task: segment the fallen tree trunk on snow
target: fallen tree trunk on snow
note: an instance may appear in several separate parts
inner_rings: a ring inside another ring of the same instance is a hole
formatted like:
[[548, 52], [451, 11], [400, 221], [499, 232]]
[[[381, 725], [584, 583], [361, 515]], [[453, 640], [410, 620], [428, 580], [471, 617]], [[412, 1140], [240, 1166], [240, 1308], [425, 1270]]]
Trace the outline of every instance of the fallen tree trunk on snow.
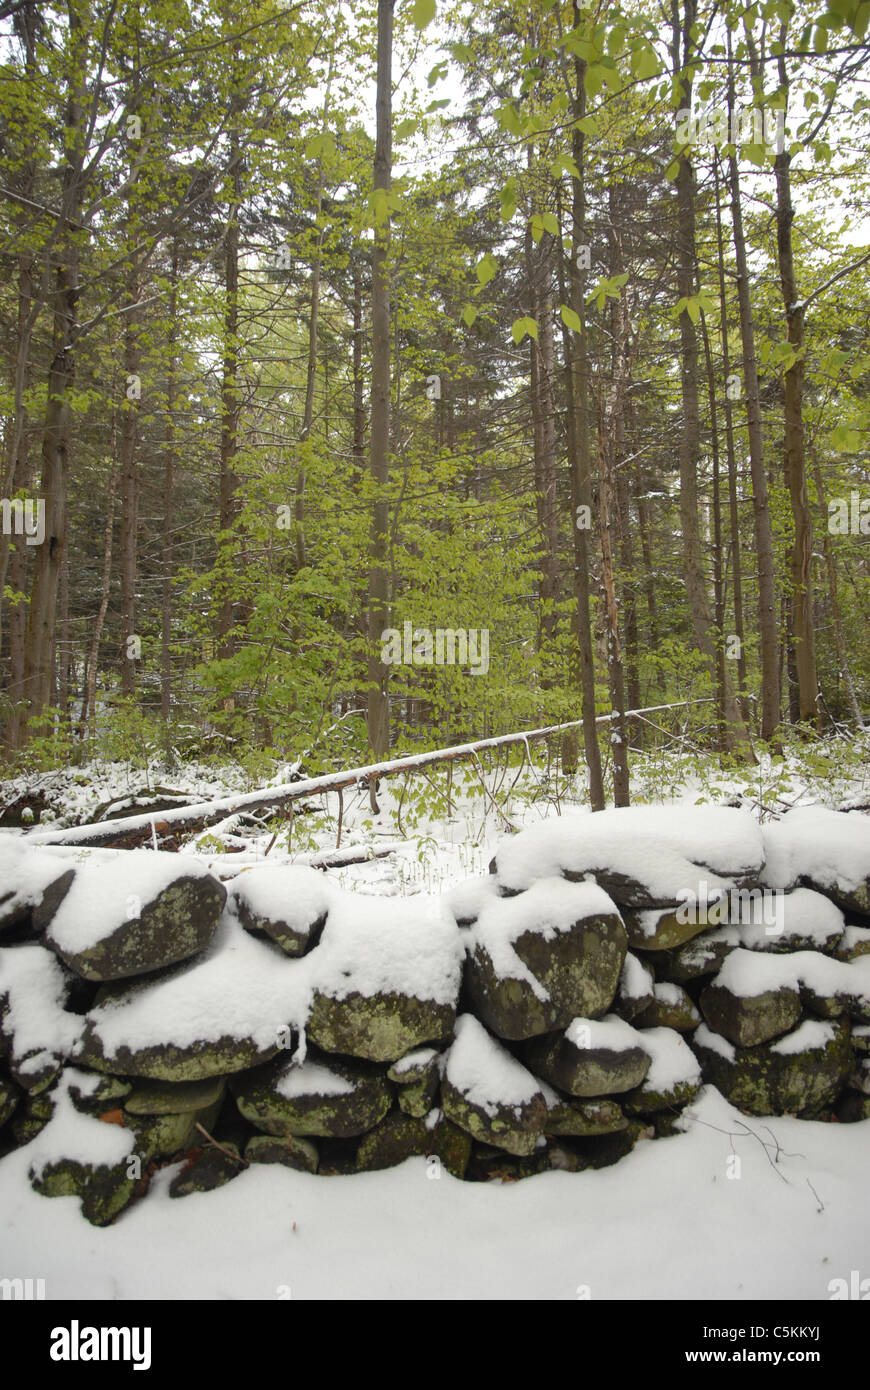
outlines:
[[[156, 815], [140, 815], [53, 831], [33, 831], [26, 837], [32, 844], [129, 848], [155, 842], [159, 835], [179, 835], [202, 830], [236, 812], [255, 810], [280, 809], [290, 801], [351, 787], [367, 788], [372, 781], [440, 763], [476, 758], [479, 752], [511, 745], [526, 744], [563, 733], [582, 724], [581, 720], [476, 741], [301, 780], [262, 790], [171, 809]], [[709, 698], [626, 711], [623, 717], [627, 718], [709, 702]], [[598, 716], [597, 723], [611, 723], [611, 715]]]

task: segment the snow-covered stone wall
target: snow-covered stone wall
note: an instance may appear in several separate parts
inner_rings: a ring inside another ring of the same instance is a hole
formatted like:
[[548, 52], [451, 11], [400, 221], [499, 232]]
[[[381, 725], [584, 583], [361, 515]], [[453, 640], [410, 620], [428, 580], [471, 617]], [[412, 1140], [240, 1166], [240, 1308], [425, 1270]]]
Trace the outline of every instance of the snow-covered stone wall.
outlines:
[[390, 1166], [414, 1155], [465, 1180], [514, 1179], [557, 1167], [574, 1171], [614, 1163], [642, 1139], [672, 1135], [702, 1084], [712, 1084], [747, 1114], [848, 1121], [870, 1118], [870, 819], [861, 813], [798, 808], [764, 829], [742, 810], [703, 808], [635, 808], [549, 819], [503, 842], [487, 875], [441, 897], [387, 898], [346, 891], [313, 868], [260, 865], [222, 884], [191, 856], [141, 850], [79, 854], [31, 846], [18, 835], [0, 839], [0, 1151], [27, 1144], [32, 1184], [47, 1196], [76, 1194], [89, 1221], [106, 1225], [146, 1190], [156, 1168], [181, 1162], [171, 1182], [173, 1196], [220, 1186], [252, 1163], [278, 1163], [313, 1173], [338, 1174]]

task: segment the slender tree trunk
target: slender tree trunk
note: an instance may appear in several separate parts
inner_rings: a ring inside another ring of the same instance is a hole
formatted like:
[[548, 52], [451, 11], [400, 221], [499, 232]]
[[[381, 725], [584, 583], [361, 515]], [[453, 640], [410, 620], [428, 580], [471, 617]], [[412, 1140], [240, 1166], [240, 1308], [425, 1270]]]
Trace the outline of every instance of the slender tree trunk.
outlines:
[[26, 633], [23, 688], [29, 719], [38, 719], [50, 699], [55, 640], [59, 576], [66, 543], [67, 496], [70, 441], [70, 414], [69, 395], [74, 383], [81, 246], [73, 225], [80, 224], [83, 193], [83, 126], [87, 43], [81, 10], [75, 5], [68, 6], [70, 69], [65, 114], [65, 160], [61, 190], [59, 220], [62, 231], [58, 240], [53, 299], [53, 337], [41, 455], [41, 491], [45, 504], [45, 539], [36, 549], [33, 580]]
[[[232, 597], [234, 544], [232, 534], [238, 512], [238, 478], [236, 468], [241, 407], [238, 376], [239, 352], [239, 253], [240, 240], [239, 219], [242, 194], [240, 142], [238, 128], [239, 98], [235, 96], [230, 137], [230, 160], [232, 195], [224, 242], [224, 289], [223, 360], [221, 406], [219, 526], [222, 536], [220, 548], [223, 560], [220, 582], [223, 594], [218, 616], [218, 654], [223, 660], [233, 655], [235, 648], [233, 632], [237, 605]], [[224, 710], [232, 710], [234, 702], [230, 696], [224, 699]]]
[[174, 481], [176, 457], [176, 425], [178, 312], [179, 247], [177, 234], [173, 238], [171, 259], [169, 308], [170, 338], [167, 377], [166, 432], [163, 485], [163, 528], [161, 552], [161, 717], [168, 736], [168, 726], [171, 719], [172, 699], [172, 537], [174, 501]]
[[[761, 735], [764, 740], [777, 746], [777, 729], [780, 717], [781, 688], [780, 684], [773, 539], [769, 508], [767, 477], [765, 468], [754, 325], [749, 288], [749, 278], [742, 213], [739, 172], [736, 154], [731, 154], [728, 163], [742, 353], [743, 380], [742, 385], [745, 397], [753, 497], [753, 515], [758, 585], [758, 616], [762, 672], [762, 710]], [[728, 100], [729, 128], [734, 110], [734, 91], [733, 76], [729, 67]], [[720, 269], [720, 300], [724, 306], [723, 273]], [[728, 342], [723, 306], [722, 340]]]
[[79, 731], [79, 739], [94, 738], [96, 731], [96, 686], [101, 636], [108, 606], [111, 578], [112, 549], [116, 488], [116, 467], [112, 459], [108, 482], [106, 520], [104, 536], [103, 563], [99, 606], [91, 634], [90, 646], [86, 659], [85, 691]]
[[[587, 246], [585, 184], [584, 180], [585, 136], [576, 124], [572, 133], [572, 155], [579, 173], [572, 176], [572, 237], [573, 251], [570, 263], [571, 306], [580, 319], [581, 327], [573, 336], [566, 334], [566, 378], [569, 456], [571, 475], [572, 532], [574, 545], [574, 587], [576, 598], [576, 634], [580, 668], [584, 749], [590, 788], [590, 803], [593, 810], [603, 810], [605, 801], [600, 752], [596, 728], [594, 651], [590, 607], [590, 564], [587, 523], [592, 513], [591, 476], [588, 414], [588, 363], [586, 339], [586, 259], [579, 249]], [[573, 114], [576, 122], [585, 116], [585, 61], [575, 56]], [[574, 26], [580, 25], [581, 11], [579, 0], [573, 0]]]
[[[390, 473], [391, 367], [389, 258], [390, 244], [390, 215], [385, 201], [391, 187], [392, 145], [392, 48], [394, 0], [378, 0], [376, 131], [374, 167], [374, 196], [382, 217], [375, 227], [372, 271], [372, 381], [369, 467], [375, 491], [372, 519], [368, 587], [368, 673], [367, 728], [369, 748], [376, 761], [384, 759], [390, 747], [388, 669], [381, 657], [382, 635], [388, 623], [389, 593], [388, 545], [389, 514], [386, 493]], [[377, 812], [376, 786], [373, 782], [370, 793], [371, 808]]]
[[[775, 155], [777, 205], [777, 247], [781, 286], [787, 326], [787, 339], [798, 357], [784, 375], [785, 406], [785, 473], [793, 515], [794, 533], [791, 560], [791, 582], [793, 597], [793, 629], [800, 721], [816, 728], [819, 722], [818, 693], [813, 616], [812, 561], [813, 551], [812, 527], [807, 488], [804, 432], [802, 408], [804, 383], [804, 309], [799, 297], [794, 265], [792, 231], [794, 211], [791, 199], [790, 166], [792, 154], [785, 147]], [[788, 95], [788, 82], [785, 58], [781, 55], [778, 60], [780, 91]], [[788, 24], [782, 24], [779, 43], [784, 46], [787, 40]]]
[[[120, 539], [121, 677], [121, 693], [129, 697], [135, 693], [137, 652], [134, 644], [136, 637], [136, 592], [138, 568], [138, 524], [140, 481], [137, 459], [141, 353], [137, 312], [140, 291], [137, 265], [134, 258], [128, 272], [125, 290], [123, 372], [121, 412], [120, 467], [121, 528]], [[136, 235], [131, 228], [131, 239]]]

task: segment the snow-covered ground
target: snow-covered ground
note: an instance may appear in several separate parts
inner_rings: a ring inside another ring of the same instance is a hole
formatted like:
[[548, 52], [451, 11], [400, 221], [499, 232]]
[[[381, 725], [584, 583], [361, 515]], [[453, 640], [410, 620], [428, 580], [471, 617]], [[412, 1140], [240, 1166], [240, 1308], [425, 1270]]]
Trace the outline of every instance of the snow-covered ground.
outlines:
[[328, 1178], [257, 1164], [220, 1190], [170, 1201], [167, 1188], [179, 1165], [158, 1173], [147, 1196], [110, 1228], [96, 1229], [83, 1221], [77, 1198], [42, 1199], [27, 1182], [28, 1145], [0, 1163], [0, 1273], [46, 1279], [47, 1299], [522, 1299], [830, 1300], [830, 1281], [870, 1274], [870, 1206], [865, 1199], [870, 1157], [870, 1122], [838, 1126], [780, 1118], [768, 1122], [740, 1115], [709, 1087], [689, 1109], [686, 1133], [640, 1145], [612, 1168], [582, 1173], [549, 1172], [514, 1183], [463, 1183], [443, 1171], [437, 1181], [421, 1157], [388, 1171]]

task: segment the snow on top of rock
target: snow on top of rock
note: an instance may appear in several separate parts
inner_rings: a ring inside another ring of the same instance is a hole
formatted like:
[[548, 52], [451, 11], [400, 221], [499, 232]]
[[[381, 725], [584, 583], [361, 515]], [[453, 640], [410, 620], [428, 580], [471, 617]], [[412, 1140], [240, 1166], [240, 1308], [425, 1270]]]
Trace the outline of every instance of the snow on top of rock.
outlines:
[[652, 978], [651, 969], [635, 955], [627, 950], [622, 968], [619, 985], [620, 996], [625, 999], [639, 999], [650, 995]]
[[334, 899], [320, 943], [310, 957], [317, 990], [337, 1000], [355, 992], [367, 996], [391, 992], [443, 1004], [454, 1004], [459, 987], [463, 951], [459, 929], [438, 898], [389, 899], [346, 892]]
[[831, 1023], [818, 1020], [805, 1020], [798, 1028], [769, 1045], [770, 1051], [783, 1055], [794, 1055], [805, 1052], [823, 1050], [836, 1036], [836, 1031]]
[[529, 932], [539, 933], [548, 941], [587, 918], [609, 914], [618, 914], [618, 910], [606, 892], [593, 882], [574, 883], [559, 877], [539, 880], [519, 896], [491, 900], [465, 938], [469, 952], [479, 946], [487, 952], [497, 975], [502, 978], [516, 978], [525, 981], [542, 1002], [549, 999], [548, 992], [516, 953], [513, 945], [519, 937]]
[[[445, 1072], [446, 1080], [471, 1104], [481, 1108], [491, 1119], [502, 1107], [518, 1110], [543, 1094], [550, 1104], [545, 1084], [537, 1079], [490, 1034], [474, 1015], [464, 1014], [457, 1019], [454, 1040], [448, 1052]], [[552, 1092], [553, 1104], [557, 1097]]]
[[435, 1058], [439, 1055], [437, 1049], [430, 1047], [422, 1047], [407, 1054], [391, 1065], [391, 1071], [397, 1075], [400, 1075], [407, 1071], [425, 1067]]
[[445, 895], [445, 902], [457, 922], [472, 922], [477, 919], [486, 906], [499, 896], [499, 886], [495, 876], [490, 874], [482, 877], [469, 879], [452, 887]]
[[784, 889], [792, 886], [803, 876], [823, 887], [838, 887], [850, 893], [870, 874], [870, 817], [859, 811], [842, 812], [819, 806], [794, 807], [777, 822], [770, 823], [763, 828], [766, 862], [764, 879], [771, 887]]
[[59, 857], [50, 851], [41, 851], [19, 839], [5, 834], [0, 836], [0, 919], [10, 916], [19, 910], [39, 904], [47, 887], [73, 866], [66, 857]]
[[645, 1046], [643, 1040], [645, 1035], [615, 1014], [609, 1014], [598, 1020], [575, 1018], [564, 1032], [565, 1040], [579, 1049], [604, 1049], [616, 1052], [621, 1052], [632, 1048]]
[[701, 1081], [701, 1069], [696, 1057], [680, 1033], [665, 1026], [638, 1030], [640, 1043], [651, 1059], [651, 1065], [641, 1086], [641, 1091], [667, 1092], [682, 1084], [695, 1084]]
[[733, 1044], [726, 1038], [710, 1029], [707, 1024], [702, 1022], [694, 1032], [693, 1039], [695, 1043], [712, 1051], [732, 1062], [736, 1059], [736, 1050]]
[[2, 1021], [2, 1033], [11, 1043], [13, 1063], [26, 1075], [50, 1065], [53, 1057], [59, 1059], [70, 1054], [82, 1030], [82, 1018], [64, 1010], [67, 993], [67, 977], [54, 955], [39, 944], [28, 944], [0, 949], [0, 999], [6, 998], [6, 1011]]
[[759, 874], [764, 857], [761, 829], [750, 813], [728, 807], [674, 805], [655, 807], [610, 808], [601, 812], [573, 814], [540, 822], [503, 843], [496, 854], [497, 878], [507, 887], [520, 891], [541, 878], [557, 876], [564, 871], [593, 874], [608, 871], [644, 885], [650, 897], [665, 903], [679, 901], [678, 894], [697, 890], [700, 865], [711, 889], [730, 887], [734, 879]]
[[179, 878], [204, 878], [210, 871], [205, 863], [192, 857], [141, 849], [120, 852], [112, 859], [94, 858], [78, 866], [73, 882], [51, 922], [49, 932], [51, 940], [62, 951], [72, 953], [87, 951], [111, 935], [127, 922], [139, 916], [141, 909]]
[[737, 997], [752, 997], [782, 988], [798, 989], [802, 984], [820, 996], [845, 994], [870, 998], [870, 957], [861, 957], [851, 962], [840, 961], [813, 951], [800, 951], [779, 955], [767, 955], [739, 947], [728, 956], [713, 983], [724, 987]]
[[236, 901], [242, 900], [256, 917], [275, 922], [283, 922], [302, 935], [317, 921], [326, 915], [336, 896], [336, 889], [321, 871], [303, 865], [260, 864], [244, 871], [227, 883], [228, 905], [232, 908]]
[[307, 1060], [300, 1065], [290, 1064], [274, 1083], [274, 1090], [286, 1099], [294, 1099], [302, 1096], [317, 1095], [327, 1096], [349, 1094], [355, 1090], [354, 1082], [339, 1074], [321, 1062]]
[[310, 957], [296, 961], [244, 931], [234, 917], [224, 911], [212, 942], [204, 953], [166, 977], [149, 982], [119, 999], [109, 998], [91, 1010], [87, 1018], [94, 1025], [108, 1059], [125, 1045], [136, 1051], [169, 1043], [181, 1047], [228, 1037], [241, 1041], [249, 1037], [261, 1049], [275, 1044], [278, 1029], [294, 1023], [301, 1028], [307, 1018], [311, 996], [310, 973], [305, 967]]
[[[739, 928], [741, 945], [763, 949], [776, 940], [777, 935], [793, 938], [805, 938], [808, 944], [822, 946], [841, 935], [845, 924], [843, 913], [833, 902], [822, 894], [807, 888], [798, 888], [777, 899], [773, 906], [782, 913], [781, 921], [771, 921], [767, 905], [757, 898], [747, 902], [739, 914]], [[770, 927], [782, 925], [782, 931], [768, 931]]]
[[57, 1104], [53, 1116], [29, 1146], [30, 1172], [36, 1178], [40, 1178], [46, 1166], [66, 1160], [99, 1167], [111, 1167], [123, 1162], [135, 1149], [136, 1138], [131, 1130], [118, 1125], [105, 1123], [76, 1109], [69, 1095], [69, 1087], [74, 1084], [83, 1092], [87, 1084], [87, 1074], [68, 1067], [52, 1095]]

